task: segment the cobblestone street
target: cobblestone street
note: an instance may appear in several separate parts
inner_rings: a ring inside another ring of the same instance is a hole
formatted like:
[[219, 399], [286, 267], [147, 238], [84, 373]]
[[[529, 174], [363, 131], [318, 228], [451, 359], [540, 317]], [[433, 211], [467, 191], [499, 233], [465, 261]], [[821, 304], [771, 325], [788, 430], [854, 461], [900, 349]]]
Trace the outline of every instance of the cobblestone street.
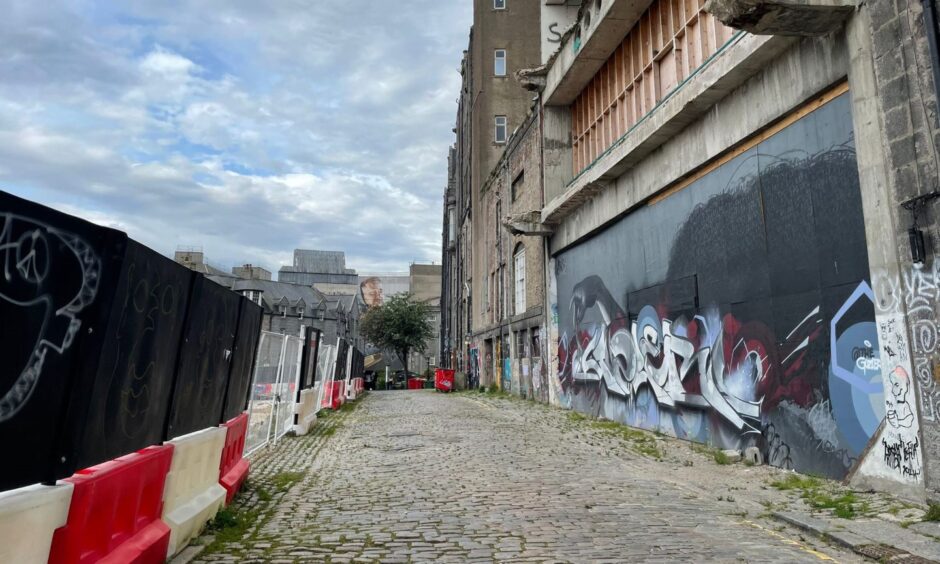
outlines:
[[820, 543], [767, 517], [767, 508], [789, 503], [788, 494], [767, 485], [784, 473], [767, 467], [718, 466], [710, 453], [687, 443], [590, 421], [564, 411], [533, 403], [469, 392], [449, 395], [423, 392], [371, 392], [354, 406], [323, 416], [310, 436], [285, 439], [254, 459], [248, 486], [231, 508], [231, 523], [201, 538], [207, 546], [197, 561], [334, 562], [365, 561], [672, 561], [780, 562], [859, 561], [857, 556]]

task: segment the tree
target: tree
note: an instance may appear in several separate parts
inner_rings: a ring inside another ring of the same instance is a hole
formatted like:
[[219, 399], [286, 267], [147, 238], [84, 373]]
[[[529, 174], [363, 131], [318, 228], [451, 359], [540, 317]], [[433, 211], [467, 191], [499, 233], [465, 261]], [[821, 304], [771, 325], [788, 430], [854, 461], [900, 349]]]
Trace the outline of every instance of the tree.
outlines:
[[370, 307], [360, 321], [360, 332], [372, 344], [385, 350], [393, 351], [400, 359], [405, 369], [406, 375], [409, 374], [408, 358], [412, 350], [425, 351], [427, 342], [433, 335], [433, 329], [430, 320], [430, 308], [424, 303], [415, 301], [411, 294], [406, 293], [388, 298], [382, 305]]

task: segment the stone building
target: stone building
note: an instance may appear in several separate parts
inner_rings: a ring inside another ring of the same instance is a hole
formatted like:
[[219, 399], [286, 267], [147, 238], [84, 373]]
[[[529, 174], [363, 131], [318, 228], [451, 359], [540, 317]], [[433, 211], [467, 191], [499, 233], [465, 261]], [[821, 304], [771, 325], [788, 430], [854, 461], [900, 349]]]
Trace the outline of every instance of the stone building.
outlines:
[[[483, 187], [503, 153], [509, 139], [525, 120], [532, 102], [532, 94], [521, 87], [514, 75], [518, 70], [540, 65], [542, 61], [541, 20], [545, 5], [541, 2], [514, 0], [474, 0], [474, 23], [461, 66], [462, 83], [455, 127], [456, 143], [449, 155], [449, 177], [444, 210], [447, 236], [454, 235], [444, 246], [442, 284], [449, 289], [442, 312], [444, 342], [442, 346], [442, 364], [473, 372], [478, 363], [471, 361], [470, 355], [478, 355], [478, 348], [472, 344], [473, 332], [485, 324], [487, 313], [483, 307], [487, 267], [484, 260], [489, 250], [483, 247], [483, 239], [473, 235], [484, 232]], [[550, 12], [554, 30], [564, 23], [565, 13]], [[550, 5], [566, 4], [553, 1]]]
[[537, 217], [542, 205], [541, 152], [538, 105], [510, 138], [501, 158], [496, 164], [482, 190], [482, 231], [476, 232], [483, 242], [483, 300], [480, 305], [484, 312], [482, 323], [473, 329], [472, 343], [479, 351], [479, 384], [487, 386], [494, 385], [524, 397], [536, 397], [548, 401], [544, 358], [541, 344], [544, 333], [544, 240], [529, 230], [528, 223], [533, 213]]
[[232, 268], [232, 274], [238, 278], [249, 279], [272, 280], [272, 273], [264, 268], [250, 264], [245, 264], [241, 266]]

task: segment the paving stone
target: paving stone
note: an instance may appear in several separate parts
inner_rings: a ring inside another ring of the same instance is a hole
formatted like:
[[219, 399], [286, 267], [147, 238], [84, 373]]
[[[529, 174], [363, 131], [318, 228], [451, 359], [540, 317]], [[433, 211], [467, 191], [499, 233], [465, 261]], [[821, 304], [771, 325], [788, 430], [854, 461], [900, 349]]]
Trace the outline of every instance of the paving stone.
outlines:
[[[259, 559], [264, 561], [399, 562], [530, 562], [717, 561], [816, 562], [815, 549], [845, 562], [861, 562], [855, 554], [801, 540], [795, 531], [775, 531], [776, 523], [759, 520], [763, 500], [777, 501], [785, 494], [762, 486], [770, 474], [761, 468], [719, 466], [680, 441], [655, 440], [673, 462], [659, 462], [636, 453], [623, 439], [582, 422], [574, 423], [564, 411], [524, 401], [493, 398], [472, 393], [450, 395], [421, 392], [371, 392], [361, 399], [355, 410], [319, 417], [312, 436], [285, 438], [253, 460], [248, 490], [236, 497], [235, 512], [255, 510], [260, 517], [239, 542], [213, 547], [213, 553], [198, 555], [206, 563]], [[286, 472], [299, 472], [301, 478], [285, 487], [275, 486]]]

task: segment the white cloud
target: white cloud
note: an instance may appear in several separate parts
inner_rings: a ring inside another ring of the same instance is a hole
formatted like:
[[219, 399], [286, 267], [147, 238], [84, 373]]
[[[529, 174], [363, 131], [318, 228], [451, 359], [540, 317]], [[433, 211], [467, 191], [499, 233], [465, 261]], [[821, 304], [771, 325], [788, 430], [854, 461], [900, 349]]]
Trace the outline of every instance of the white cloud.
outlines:
[[0, 68], [0, 185], [104, 224], [122, 226], [130, 235], [168, 255], [177, 244], [201, 244], [210, 256], [227, 265], [245, 261], [273, 268], [290, 257], [291, 248], [306, 246], [345, 250], [359, 268], [402, 270], [411, 260], [439, 260], [441, 203], [459, 79], [455, 67], [466, 44], [471, 8], [465, 4], [425, 0], [404, 4], [352, 0], [341, 3], [195, 1], [178, 3], [103, 3], [90, 6], [82, 0], [36, 6], [24, 0], [13, 0], [15, 6], [0, 23], [0, 35], [10, 38]]

